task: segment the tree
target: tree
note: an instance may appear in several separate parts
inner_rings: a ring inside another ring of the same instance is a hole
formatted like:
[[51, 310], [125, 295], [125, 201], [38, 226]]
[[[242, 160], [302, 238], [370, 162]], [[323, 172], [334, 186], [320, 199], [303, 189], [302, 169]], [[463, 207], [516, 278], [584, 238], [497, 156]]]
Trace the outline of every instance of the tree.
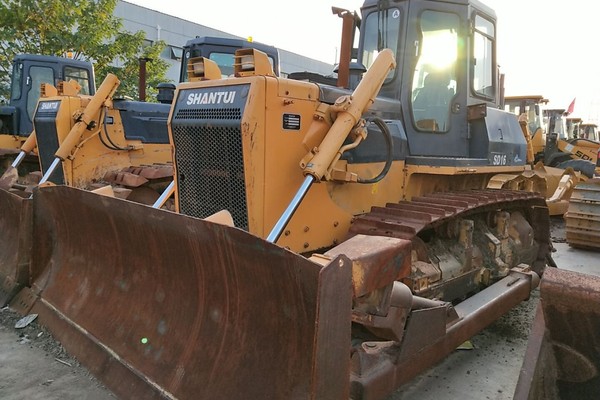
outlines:
[[158, 56], [166, 45], [162, 40], [144, 47], [145, 34], [142, 30], [134, 33], [122, 30], [122, 21], [113, 15], [117, 0], [3, 0], [0, 4], [0, 96], [7, 96], [10, 83], [11, 63], [15, 55], [25, 53], [63, 56], [70, 54], [74, 58], [93, 62], [98, 83], [102, 81], [108, 72], [114, 72], [121, 81], [119, 93], [138, 99], [139, 65], [139, 58], [143, 57], [153, 59], [147, 65], [147, 99], [156, 93], [155, 87], [158, 82], [167, 82], [166, 73], [169, 64]]

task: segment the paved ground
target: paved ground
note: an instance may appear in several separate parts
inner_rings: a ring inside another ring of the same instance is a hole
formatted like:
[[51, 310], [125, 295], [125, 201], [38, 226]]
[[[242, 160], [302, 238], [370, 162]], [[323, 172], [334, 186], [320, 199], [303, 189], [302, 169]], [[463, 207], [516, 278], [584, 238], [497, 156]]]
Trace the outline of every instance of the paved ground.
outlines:
[[12, 311], [5, 308], [0, 311], [0, 399], [7, 400], [106, 400], [116, 398], [72, 358], [65, 351], [60, 345], [56, 343], [47, 330], [40, 326], [35, 321], [23, 328], [15, 330], [15, 325], [22, 317]]
[[[439, 364], [421, 375], [392, 395], [388, 400], [438, 400], [451, 399], [474, 400], [512, 400], [522, 363], [534, 310], [539, 300], [539, 292], [535, 290], [530, 300], [517, 307], [471, 340], [473, 349], [456, 351]], [[35, 322], [22, 329], [14, 329], [15, 324], [21, 317], [6, 308], [0, 311], [0, 400], [106, 400], [115, 398], [111, 393], [92, 377], [54, 341], [46, 330]], [[554, 220], [553, 239], [557, 251], [553, 257], [560, 268], [568, 269], [600, 275], [600, 262], [597, 253], [571, 249], [564, 241], [564, 234], [560, 220]]]

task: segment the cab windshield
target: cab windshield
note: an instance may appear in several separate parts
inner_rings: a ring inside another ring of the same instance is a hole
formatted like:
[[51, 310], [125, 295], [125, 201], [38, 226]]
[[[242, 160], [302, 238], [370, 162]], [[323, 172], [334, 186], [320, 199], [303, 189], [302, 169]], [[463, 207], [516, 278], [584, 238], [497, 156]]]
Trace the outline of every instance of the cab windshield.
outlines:
[[[368, 69], [373, 63], [377, 56], [382, 50], [387, 48], [393, 50], [396, 61], [400, 59], [400, 55], [397, 54], [401, 20], [400, 10], [396, 8], [390, 8], [373, 12], [367, 15], [362, 29], [364, 30], [362, 36], [364, 40], [361, 58], [362, 64]], [[391, 70], [388, 75], [385, 82], [388, 82], [393, 79], [396, 70]]]

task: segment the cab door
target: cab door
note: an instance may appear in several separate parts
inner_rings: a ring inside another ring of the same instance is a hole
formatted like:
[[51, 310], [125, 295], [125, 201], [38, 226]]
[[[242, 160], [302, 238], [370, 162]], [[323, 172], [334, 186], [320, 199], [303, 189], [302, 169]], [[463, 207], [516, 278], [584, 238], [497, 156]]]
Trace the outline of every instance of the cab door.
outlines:
[[467, 116], [468, 74], [467, 68], [469, 23], [468, 22], [468, 5], [429, 1], [412, 1], [409, 5], [406, 38], [407, 36], [402, 79], [401, 101], [411, 156], [469, 157], [469, 146]]
[[24, 93], [26, 97], [26, 113], [22, 114], [20, 125], [20, 129], [23, 133], [32, 132], [32, 122], [36, 110], [36, 106], [41, 94], [41, 85], [44, 83], [49, 83], [55, 86], [56, 72], [56, 66], [52, 65], [46, 65], [33, 63], [29, 64], [25, 63], [25, 82]]

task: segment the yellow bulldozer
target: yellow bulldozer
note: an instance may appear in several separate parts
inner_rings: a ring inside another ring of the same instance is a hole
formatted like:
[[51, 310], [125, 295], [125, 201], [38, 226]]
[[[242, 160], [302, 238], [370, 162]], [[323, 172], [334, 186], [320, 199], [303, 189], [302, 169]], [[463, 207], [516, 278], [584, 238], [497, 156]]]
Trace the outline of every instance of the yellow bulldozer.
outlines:
[[565, 184], [565, 196], [567, 200], [567, 207], [564, 211], [564, 217], [566, 225], [566, 240], [571, 246], [589, 249], [600, 249], [600, 181], [597, 177], [600, 173], [600, 143], [595, 135], [595, 124], [581, 124], [576, 138], [565, 137], [560, 133], [564, 131], [563, 110], [549, 110], [549, 120], [560, 126], [549, 139], [546, 152], [550, 164], [556, 164], [558, 168], [571, 168], [579, 173], [579, 179], [573, 179], [573, 183]]
[[[546, 197], [549, 210], [551, 215], [565, 215], [569, 206], [572, 194], [578, 184], [587, 180], [597, 174], [596, 169], [597, 155], [600, 148], [600, 143], [587, 139], [576, 137], [576, 133], [580, 132], [580, 120], [565, 121], [565, 109], [549, 109], [543, 107], [549, 101], [539, 94], [530, 96], [507, 96], [504, 103], [507, 110], [519, 115], [521, 127], [528, 144], [527, 162], [530, 170], [520, 175], [516, 174], [499, 176], [492, 183], [492, 187], [516, 187], [539, 192]], [[534, 182], [532, 187], [527, 187], [523, 179], [525, 175], [529, 178], [529, 183]]]
[[544, 196], [527, 190], [489, 189], [488, 185], [498, 175], [521, 174], [527, 170], [527, 144], [516, 116], [498, 108], [501, 90], [496, 64], [496, 19], [493, 10], [478, 1], [409, 0], [398, 2], [367, 0], [363, 3], [357, 62], [368, 70], [364, 75], [349, 77], [350, 88], [277, 77], [265, 53], [252, 48], [236, 51], [233, 77], [224, 78], [207, 58], [190, 60], [187, 65], [199, 78], [178, 85], [168, 117], [169, 140], [173, 149], [175, 212], [61, 185], [33, 189], [31, 236], [37, 239], [26, 268], [33, 278], [9, 303], [22, 313], [34, 313], [76, 358], [121, 398], [220, 399], [244, 398], [383, 399], [530, 295], [552, 259], [548, 209]]
[[[120, 82], [115, 75], [109, 74], [93, 96], [79, 94], [80, 85], [75, 81], [62, 82], [56, 87], [43, 83], [41, 95], [34, 118], [34, 130], [28, 138], [13, 166], [9, 167], [2, 178], [4, 188], [17, 193], [19, 189], [25, 192], [24, 197], [31, 193], [31, 185], [44, 183], [63, 184], [92, 191], [103, 184], [113, 183], [123, 187], [117, 194], [121, 197], [152, 204], [160, 192], [149, 195], [142, 190], [148, 182], [167, 179], [167, 185], [172, 178], [171, 150], [168, 141], [166, 123], [170, 106], [165, 104], [134, 102], [112, 99]], [[19, 183], [16, 166], [35, 146], [38, 150], [42, 170], [27, 182]]]
[[[39, 185], [65, 185], [160, 207], [170, 207], [168, 200], [173, 179], [172, 152], [167, 133], [167, 122], [173, 90], [158, 92], [162, 104], [131, 101], [112, 98], [120, 82], [116, 76], [109, 74], [93, 97], [75, 80], [63, 81], [55, 86], [49, 83], [41, 84], [41, 96], [33, 120], [34, 131], [28, 136], [17, 157], [0, 179], [0, 201], [3, 211], [0, 215], [0, 225], [5, 236], [0, 246], [0, 305], [4, 306], [19, 288], [29, 284], [34, 277], [28, 270], [31, 248], [37, 242], [31, 236], [31, 192]], [[186, 42], [181, 81], [196, 80], [198, 72], [192, 68], [189, 72], [187, 60], [194, 60], [205, 55], [208, 59], [206, 67], [214, 65], [212, 70], [202, 71], [202, 77], [222, 78], [221, 70], [233, 65], [234, 51], [246, 44], [264, 50], [272, 67], [279, 72], [279, 56], [276, 48], [255, 42], [249, 43], [241, 40], [210, 37], [197, 37]], [[35, 151], [40, 170], [24, 176], [18, 170], [22, 161]]]
[[[31, 237], [32, 213], [32, 190], [39, 185], [66, 185], [87, 190], [100, 190], [104, 193], [152, 205], [173, 179], [173, 165], [166, 124], [170, 105], [114, 100], [113, 95], [120, 82], [116, 76], [109, 74], [93, 96], [79, 93], [81, 87], [76, 81], [62, 82], [56, 87], [48, 83], [42, 84], [41, 95], [33, 121], [34, 130], [28, 137], [13, 165], [8, 168], [0, 179], [0, 203], [2, 210], [0, 221], [4, 237], [0, 245], [0, 303], [5, 304], [22, 286], [30, 283], [32, 276], [28, 267], [32, 248], [38, 242]], [[42, 173], [31, 173], [23, 177], [18, 172], [19, 163], [36, 147]]]
[[[9, 78], [10, 84], [10, 96], [7, 104], [0, 104], [0, 173], [4, 172], [7, 167], [13, 162], [15, 157], [33, 129], [33, 117], [40, 94], [41, 83], [56, 85], [61, 81], [76, 80], [81, 87], [81, 94], [93, 95], [95, 91], [94, 71], [93, 65], [89, 62], [62, 57], [32, 54], [19, 54], [13, 59], [12, 70]], [[20, 173], [23, 177], [29, 172], [39, 170], [39, 163], [36, 147], [20, 161]]]

